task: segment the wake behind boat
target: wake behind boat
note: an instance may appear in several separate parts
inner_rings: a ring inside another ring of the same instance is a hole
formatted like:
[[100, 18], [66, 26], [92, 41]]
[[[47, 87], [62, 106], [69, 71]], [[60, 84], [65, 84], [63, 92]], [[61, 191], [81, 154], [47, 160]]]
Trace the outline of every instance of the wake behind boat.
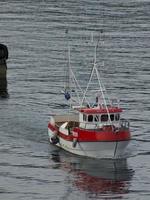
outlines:
[[[62, 115], [57, 115], [51, 116], [48, 124], [48, 128], [49, 142], [67, 151], [77, 155], [95, 158], [117, 158], [121, 157], [124, 153], [127, 146], [131, 138], [129, 126], [129, 122], [125, 119], [122, 119], [121, 116], [123, 111], [119, 104], [119, 101], [116, 99], [111, 100], [108, 95], [104, 86], [101, 78], [100, 73], [97, 67], [96, 57], [98, 45], [95, 45], [94, 61], [93, 66], [86, 88], [82, 89], [78, 81], [77, 80], [70, 64], [70, 48], [68, 48], [69, 61], [68, 64], [68, 75], [67, 82], [64, 89], [63, 93], [70, 106], [70, 112], [65, 113]], [[94, 98], [94, 102], [91, 103], [91, 99]]]

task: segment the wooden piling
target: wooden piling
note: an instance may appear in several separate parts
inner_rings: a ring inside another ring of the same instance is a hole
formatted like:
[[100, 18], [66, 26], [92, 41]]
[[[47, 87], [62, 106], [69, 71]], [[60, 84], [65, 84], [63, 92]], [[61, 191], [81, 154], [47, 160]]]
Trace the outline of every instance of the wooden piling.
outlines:
[[8, 50], [6, 46], [2, 44], [0, 44], [0, 97], [2, 98], [6, 98], [8, 97], [7, 84], [7, 65], [6, 61], [8, 58]]

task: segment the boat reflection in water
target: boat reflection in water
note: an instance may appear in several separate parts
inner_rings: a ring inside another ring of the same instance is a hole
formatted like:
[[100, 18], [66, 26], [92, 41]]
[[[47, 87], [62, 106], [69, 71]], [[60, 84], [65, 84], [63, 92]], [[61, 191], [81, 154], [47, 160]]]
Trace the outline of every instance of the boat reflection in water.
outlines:
[[52, 154], [52, 160], [58, 164], [59, 168], [69, 172], [73, 177], [72, 183], [78, 190], [88, 192], [88, 194], [96, 196], [108, 194], [111, 195], [115, 195], [119, 194], [119, 198], [122, 199], [121, 195], [125, 194], [129, 192], [129, 189], [130, 183], [134, 173], [133, 169], [129, 168], [126, 159], [117, 160], [105, 159], [91, 159], [78, 157], [66, 154], [65, 152], [54, 151]]

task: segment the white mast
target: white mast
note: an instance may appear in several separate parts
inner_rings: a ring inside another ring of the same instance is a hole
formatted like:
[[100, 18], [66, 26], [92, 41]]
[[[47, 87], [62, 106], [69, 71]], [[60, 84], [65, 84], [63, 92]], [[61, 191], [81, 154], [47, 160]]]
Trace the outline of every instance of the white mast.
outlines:
[[[95, 44], [94, 57], [94, 62], [91, 74], [86, 88], [85, 92], [84, 92], [81, 104], [82, 107], [84, 102], [84, 101], [86, 97], [87, 92], [91, 83], [93, 77], [95, 72], [98, 81], [99, 89], [100, 94], [101, 92], [103, 102], [100, 103], [99, 99], [98, 100], [97, 104], [98, 103], [97, 107], [103, 107], [104, 105], [104, 109], [105, 107], [108, 115], [108, 118], [111, 125], [112, 123], [110, 117], [109, 109], [108, 108], [107, 101], [108, 101], [109, 105], [110, 103], [110, 101], [108, 97], [107, 97], [108, 99], [106, 102], [106, 98], [104, 92], [106, 93], [106, 90], [103, 84], [102, 85], [100, 74], [97, 68], [97, 51], [99, 40], [98, 41], [96, 45]], [[96, 97], [99, 98], [98, 96]]]
[[94, 57], [94, 62], [92, 70], [88, 83], [82, 99], [81, 106], [82, 106], [86, 97], [87, 92], [91, 83], [92, 79], [94, 75], [94, 73], [96, 74], [99, 86], [99, 90], [102, 95], [102, 98], [104, 102], [104, 105], [107, 106], [107, 105], [104, 93], [105, 89], [101, 82], [100, 77], [100, 75], [97, 69], [97, 68], [96, 64], [97, 65], [96, 61], [97, 47], [98, 45], [95, 46]]
[[[71, 66], [70, 50], [70, 46], [68, 41], [68, 71], [66, 73], [66, 82], [65, 87], [63, 93], [65, 96], [66, 100], [69, 100], [70, 108], [72, 108], [73, 104], [74, 103], [78, 104], [79, 107], [81, 104], [82, 97], [84, 93], [77, 80]], [[89, 103], [86, 98], [85, 99], [87, 103], [88, 105]], [[73, 94], [76, 94], [76, 98], [74, 98], [75, 95]], [[69, 31], [65, 32], [68, 33], [68, 32]]]

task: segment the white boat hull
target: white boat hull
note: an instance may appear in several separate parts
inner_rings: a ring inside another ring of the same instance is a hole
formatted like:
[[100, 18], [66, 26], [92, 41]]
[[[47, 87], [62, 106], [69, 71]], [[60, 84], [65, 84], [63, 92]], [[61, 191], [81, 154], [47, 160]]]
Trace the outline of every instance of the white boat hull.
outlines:
[[[129, 142], [130, 141], [125, 141], [107, 142], [76, 142], [74, 145], [72, 141], [69, 141], [63, 139], [63, 138], [59, 137], [59, 142], [56, 144], [55, 145], [69, 152], [77, 155], [89, 157], [94, 158], [119, 158], [123, 156], [124, 154], [125, 149]], [[51, 138], [55, 135], [54, 134], [49, 128], [48, 130], [50, 143], [52, 143], [52, 142]]]

